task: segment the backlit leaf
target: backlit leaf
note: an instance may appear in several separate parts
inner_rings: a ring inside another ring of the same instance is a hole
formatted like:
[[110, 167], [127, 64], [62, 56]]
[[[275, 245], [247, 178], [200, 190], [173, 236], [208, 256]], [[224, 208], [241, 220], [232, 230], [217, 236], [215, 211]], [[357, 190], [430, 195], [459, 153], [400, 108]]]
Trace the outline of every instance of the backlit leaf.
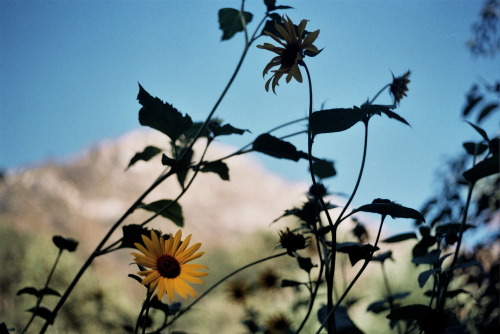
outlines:
[[26, 287], [17, 291], [17, 296], [24, 294], [29, 294], [33, 295], [38, 296], [38, 290], [36, 288], [32, 287]]
[[[238, 32], [243, 31], [242, 17], [240, 15], [240, 11], [236, 9], [230, 8], [221, 8], [218, 13], [219, 23], [219, 27], [223, 32], [222, 40], [227, 40], [231, 38]], [[243, 12], [242, 14], [244, 22], [247, 24], [253, 19], [253, 14], [247, 12]]]
[[463, 145], [464, 148], [469, 155], [479, 155], [483, 153], [488, 149], [488, 145], [484, 144], [484, 143], [464, 142]]
[[52, 312], [48, 309], [44, 307], [40, 306], [31, 308], [28, 310], [26, 310], [35, 314], [35, 315], [40, 317], [44, 319], [50, 324], [54, 323], [53, 322], [54, 316]]
[[127, 168], [131, 167], [133, 165], [138, 161], [142, 160], [143, 161], [148, 161], [155, 156], [161, 152], [162, 150], [154, 146], [148, 146], [141, 152], [136, 153], [130, 161]]
[[204, 164], [199, 171], [207, 173], [208, 172], [212, 172], [218, 174], [222, 180], [229, 181], [229, 169], [227, 165], [224, 162], [220, 161], [213, 161], [215, 162], [211, 162]]
[[162, 216], [170, 220], [179, 227], [183, 227], [184, 223], [182, 209], [178, 202], [175, 202], [171, 200], [161, 200], [146, 204], [142, 204], [137, 207], [152, 212], [158, 213]]
[[307, 159], [307, 154], [303, 152], [297, 150], [294, 145], [286, 141], [282, 140], [267, 133], [264, 133], [256, 138], [253, 144], [253, 150], [281, 159], [286, 159], [294, 161], [297, 161], [301, 158]]
[[355, 212], [366, 212], [377, 213], [386, 216], [390, 216], [393, 218], [409, 218], [418, 220], [425, 221], [424, 217], [416, 210], [398, 204], [385, 199], [376, 199], [370, 204], [364, 205], [352, 211]]
[[478, 163], [473, 167], [462, 174], [467, 181], [472, 184], [481, 179], [488, 176], [496, 174], [500, 172], [500, 157], [499, 153], [489, 157], [483, 160]]
[[352, 108], [341, 108], [322, 110], [312, 113], [310, 120], [310, 125], [313, 136], [323, 133], [327, 133], [340, 132], [348, 129], [362, 120], [365, 114], [366, 113], [359, 108], [356, 107]]
[[313, 171], [316, 176], [321, 179], [332, 177], [336, 175], [336, 171], [334, 167], [334, 163], [333, 161], [325, 160], [318, 160], [313, 162]]
[[387, 243], [394, 243], [403, 241], [411, 239], [415, 239], [417, 238], [416, 233], [412, 232], [406, 232], [408, 233], [404, 233], [396, 235], [395, 235], [384, 240], [382, 240], [382, 242]]
[[185, 132], [190, 129], [193, 123], [189, 115], [183, 115], [175, 108], [171, 104], [164, 102], [156, 97], [152, 97], [139, 83], [139, 93], [137, 98], [142, 107], [139, 112], [139, 121], [141, 125], [150, 127], [159, 131], [165, 134], [174, 141], [175, 141]]
[[487, 105], [486, 105], [478, 116], [476, 121], [479, 123], [480, 122], [494, 110], [497, 108], [498, 108], [499, 104], [497, 103], [492, 103]]

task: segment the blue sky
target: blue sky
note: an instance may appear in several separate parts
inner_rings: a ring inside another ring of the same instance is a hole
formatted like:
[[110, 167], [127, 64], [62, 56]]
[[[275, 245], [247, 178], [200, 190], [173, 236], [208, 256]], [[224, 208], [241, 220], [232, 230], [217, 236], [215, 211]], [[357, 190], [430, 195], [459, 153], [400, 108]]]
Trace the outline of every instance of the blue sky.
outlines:
[[[214, 104], [236, 65], [243, 46], [242, 33], [223, 43], [217, 20], [217, 9], [225, 7], [239, 8], [239, 1], [91, 1], [0, 1], [0, 168], [10, 169], [65, 157], [106, 138], [115, 138], [138, 127], [137, 114], [140, 107], [136, 100], [139, 82], [152, 94], [170, 103], [196, 120], [203, 120]], [[467, 90], [481, 77], [490, 81], [497, 79], [499, 65], [496, 59], [475, 59], [468, 51], [465, 43], [471, 35], [471, 26], [478, 16], [483, 1], [338, 1], [290, 0], [277, 3], [294, 6], [293, 10], [284, 11], [292, 20], [309, 19], [307, 30], [322, 30], [315, 45], [325, 49], [318, 57], [306, 59], [312, 75], [315, 107], [348, 107], [359, 105], [392, 79], [391, 71], [396, 75], [412, 70], [409, 95], [396, 111], [409, 121], [411, 128], [385, 118], [376, 118], [371, 122], [367, 165], [359, 196], [354, 204], [360, 205], [380, 196], [417, 209], [436, 187], [436, 171], [448, 158], [460, 151], [462, 141], [480, 139], [460, 117]], [[284, 122], [307, 115], [308, 97], [307, 84], [281, 82], [276, 95], [265, 91], [262, 70], [273, 54], [253, 47], [237, 79], [216, 115], [235, 126], [250, 129], [252, 134], [221, 139], [226, 143], [240, 146], [252, 141], [256, 135]], [[324, 135], [316, 139], [314, 155], [335, 160], [338, 176], [326, 182], [332, 191], [350, 192], [354, 184], [361, 156], [363, 133], [362, 125], [357, 125], [344, 133]], [[307, 163], [276, 160], [255, 154], [271, 170], [290, 180], [308, 181]], [[248, 29], [252, 32], [265, 11], [261, 0], [247, 0], [246, 9], [255, 15]], [[306, 136], [290, 140], [300, 149], [306, 150]], [[385, 92], [377, 102], [390, 104], [390, 96]], [[301, 126], [277, 134], [283, 135], [305, 127]], [[270, 40], [262, 37], [256, 45]]]

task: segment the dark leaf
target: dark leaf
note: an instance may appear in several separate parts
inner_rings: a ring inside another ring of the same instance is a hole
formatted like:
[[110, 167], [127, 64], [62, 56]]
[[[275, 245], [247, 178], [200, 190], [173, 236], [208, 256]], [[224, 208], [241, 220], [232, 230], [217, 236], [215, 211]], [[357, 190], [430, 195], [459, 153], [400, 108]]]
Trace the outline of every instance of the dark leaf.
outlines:
[[304, 50], [304, 55], [310, 57], [315, 57], [321, 53], [324, 49], [324, 48], [320, 49], [319, 48], [318, 52], [314, 52], [309, 50]]
[[417, 257], [412, 258], [412, 263], [417, 264], [427, 264], [431, 265], [435, 264], [439, 262], [440, 252], [441, 254], [440, 250], [433, 250], [431, 251], [425, 255]]
[[38, 306], [39, 307], [34, 307], [26, 311], [34, 313], [35, 315], [40, 317], [44, 319], [50, 324], [52, 324], [54, 319], [53, 313], [48, 309], [44, 307]]
[[388, 238], [384, 240], [382, 240], [382, 242], [387, 243], [394, 243], [403, 241], [411, 239], [415, 239], [417, 238], [416, 233], [412, 232], [406, 232], [408, 233], [404, 233], [393, 236]]
[[295, 146], [290, 143], [273, 136], [267, 133], [265, 133], [257, 137], [253, 143], [253, 150], [281, 159], [287, 159], [297, 161], [301, 158], [307, 159], [307, 154], [303, 152], [298, 151]]
[[298, 256], [297, 257], [298, 263], [300, 268], [305, 271], [309, 273], [314, 266], [315, 268], [315, 265], [313, 265], [311, 259], [309, 258], [305, 258]]
[[337, 243], [336, 252], [347, 253], [352, 266], [353, 266], [360, 260], [371, 260], [373, 252], [379, 249], [369, 244], [362, 245], [364, 244], [353, 242], [346, 242], [342, 243]]
[[296, 287], [301, 285], [305, 283], [303, 283], [291, 280], [283, 279], [281, 282], [281, 287]]
[[477, 261], [468, 261], [456, 265], [452, 267], [445, 270], [446, 272], [453, 271], [459, 269], [467, 268], [473, 266], [481, 267], [481, 263]]
[[483, 153], [488, 149], [488, 145], [484, 144], [484, 143], [464, 142], [463, 145], [464, 148], [469, 155], [479, 155]]
[[[347, 311], [346, 307], [340, 304], [336, 309], [333, 315], [335, 318], [335, 326], [336, 328], [335, 333], [340, 334], [363, 334], [363, 332], [357, 328], [350, 318]], [[324, 323], [327, 319], [328, 314], [328, 310], [327, 306], [323, 305], [318, 311], [317, 316], [318, 314], [318, 319], [320, 323]], [[330, 323], [328, 320], [326, 327], [328, 330]]]
[[363, 119], [365, 112], [359, 108], [355, 107], [353, 108], [341, 108], [322, 110], [312, 113], [310, 120], [310, 125], [313, 136], [323, 133], [327, 133], [340, 132], [348, 129]]
[[279, 14], [273, 13], [268, 16], [272, 19], [266, 21], [266, 22], [262, 30], [261, 35], [265, 35], [264, 32], [266, 31], [275, 35], [275, 36], [282, 37], [275, 27], [275, 24], [281, 24], [281, 17]]
[[430, 247], [434, 245], [437, 241], [436, 237], [432, 236], [424, 236], [414, 247], [412, 252], [414, 258], [420, 257], [426, 255], [429, 248]]
[[55, 290], [51, 288], [44, 288], [40, 290], [39, 289], [38, 293], [40, 296], [49, 295], [61, 296], [60, 293]]
[[378, 262], [382, 262], [382, 264], [385, 260], [390, 259], [392, 260], [392, 251], [388, 251], [373, 257], [372, 260]]
[[335, 176], [336, 174], [336, 170], [335, 170], [333, 161], [325, 160], [318, 160], [314, 162], [313, 163], [313, 169], [314, 173], [318, 178], [323, 179]]
[[441, 270], [441, 268], [434, 268], [432, 269], [431, 269], [421, 272], [418, 277], [418, 281], [420, 288], [423, 288], [427, 282], [430, 277]]
[[412, 305], [402, 306], [398, 308], [393, 309], [387, 316], [388, 319], [393, 320], [420, 320], [424, 318], [433, 313], [433, 309], [429, 306], [418, 304], [414, 304]]
[[411, 125], [402, 117], [396, 113], [390, 110], [388, 110], [383, 112], [385, 115], [392, 119], [394, 119], [403, 123], [409, 126]]
[[78, 245], [77, 241], [71, 238], [64, 238], [60, 236], [54, 236], [52, 240], [55, 245], [61, 250], [66, 250], [70, 252], [74, 252], [76, 249]]
[[403, 299], [409, 296], [410, 294], [411, 296], [411, 292], [407, 291], [405, 292], [403, 292], [392, 295], [391, 297], [393, 300], [402, 299]]
[[499, 104], [497, 103], [491, 103], [487, 105], [486, 105], [478, 116], [476, 121], [479, 123], [494, 110], [497, 108], [498, 108]]
[[249, 130], [236, 128], [229, 124], [226, 124], [222, 126], [221, 127], [218, 123], [214, 123], [210, 125], [210, 129], [215, 137], [225, 135], [237, 134], [240, 135], [244, 134], [244, 132], [250, 132]]
[[221, 8], [218, 13], [219, 27], [223, 32], [222, 40], [227, 40], [231, 38], [238, 32], [243, 31], [242, 17], [246, 25], [252, 20], [253, 16], [250, 12], [243, 12], [241, 17], [239, 10], [231, 8]]
[[[441, 224], [437, 225], [436, 230], [436, 237], [440, 237], [448, 233], [459, 233], [461, 228], [461, 223], [448, 223], [444, 224]], [[470, 224], [466, 224], [464, 227], [464, 231], [465, 231], [471, 228], [475, 228], [476, 226]]]
[[136, 153], [130, 161], [128, 165], [127, 169], [131, 167], [133, 165], [139, 160], [148, 161], [155, 156], [161, 152], [162, 150], [156, 147], [152, 146], [148, 146], [141, 152]]
[[17, 291], [17, 296], [24, 294], [29, 294], [37, 296], [39, 295], [37, 289], [33, 287], [26, 287]]
[[264, 0], [264, 2], [267, 8], [267, 11], [268, 13], [275, 10], [284, 9], [290, 9], [294, 7], [279, 5], [280, 6], [276, 6], [276, 0]]
[[160, 200], [147, 204], [139, 204], [138, 208], [157, 213], [166, 218], [170, 220], [179, 227], [183, 227], [184, 223], [183, 218], [182, 209], [179, 203], [171, 200]]
[[368, 305], [367, 310], [376, 314], [383, 312], [390, 309], [390, 306], [387, 300], [381, 300], [371, 303], [372, 304]]
[[477, 103], [481, 101], [484, 98], [481, 96], [476, 97], [470, 96], [468, 96], [468, 102], [467, 106], [463, 109], [463, 113], [462, 111], [463, 116], [467, 116], [474, 107], [475, 107]]
[[486, 132], [483, 129], [476, 125], [468, 121], [465, 121], [474, 128], [482, 137], [486, 142], [489, 142], [489, 139]]
[[361, 110], [362, 110], [369, 114], [375, 114], [379, 115], [384, 114], [388, 117], [399, 121], [409, 126], [411, 125], [402, 117], [398, 114], [394, 112], [387, 106], [381, 105], [364, 104], [361, 106]]
[[142, 278], [136, 275], [132, 274], [128, 274], [128, 278], [129, 277], [133, 279], [142, 284]]
[[157, 97], [152, 97], [139, 83], [139, 93], [137, 98], [142, 107], [139, 112], [139, 121], [141, 125], [148, 126], [165, 134], [175, 142], [183, 133], [190, 129], [193, 123], [189, 115], [183, 115], [169, 103], [165, 103]]
[[13, 329], [9, 329], [6, 324], [7, 323], [4, 322], [0, 323], [0, 334], [9, 334], [9, 330], [15, 330]]
[[473, 167], [462, 174], [467, 181], [472, 184], [481, 179], [488, 176], [496, 174], [500, 172], [500, 157], [499, 153], [489, 157], [483, 160], [478, 163]]
[[409, 218], [418, 220], [425, 221], [424, 217], [416, 210], [409, 208], [403, 206], [384, 199], [376, 199], [370, 204], [364, 205], [353, 211], [354, 212], [366, 212], [377, 213], [385, 216], [389, 215], [393, 218]]
[[136, 248], [134, 244], [137, 243], [142, 243], [142, 235], [146, 235], [146, 236], [150, 237], [150, 233], [148, 229], [140, 225], [136, 224], [132, 224], [130, 225], [126, 225], [122, 227], [123, 234], [122, 241], [120, 248]]
[[220, 161], [213, 161], [215, 162], [210, 162], [203, 165], [203, 167], [199, 170], [202, 172], [212, 172], [218, 174], [222, 180], [229, 181], [229, 171], [228, 167], [224, 162]]

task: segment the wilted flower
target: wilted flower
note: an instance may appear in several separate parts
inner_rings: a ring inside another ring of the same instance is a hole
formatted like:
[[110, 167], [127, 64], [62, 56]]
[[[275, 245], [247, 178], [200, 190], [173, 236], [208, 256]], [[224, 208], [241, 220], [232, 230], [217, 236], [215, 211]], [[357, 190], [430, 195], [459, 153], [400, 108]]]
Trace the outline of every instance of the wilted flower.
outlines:
[[315, 54], [320, 52], [313, 44], [319, 34], [320, 30], [317, 30], [308, 34], [304, 38], [303, 36], [307, 22], [307, 20], [302, 20], [298, 26], [296, 32], [295, 25], [286, 15], [283, 20], [285, 26], [275, 23], [275, 28], [283, 38], [280, 38], [269, 32], [264, 32], [282, 46], [278, 46], [268, 43], [264, 43], [264, 45], [257, 45], [258, 48], [268, 50], [277, 54], [266, 66], [262, 75], [266, 75], [269, 70], [278, 65], [279, 69], [271, 71], [275, 74], [266, 82], [265, 87], [266, 91], [269, 91], [269, 86], [272, 80], [272, 89], [275, 93], [275, 88], [279, 83], [279, 79], [286, 73], [286, 82], [289, 83], [293, 76], [298, 82], [302, 83], [302, 76], [299, 67], [298, 67], [304, 57], [305, 50], [309, 51]]
[[409, 77], [412, 71], [408, 70], [405, 74], [399, 77], [394, 77], [394, 74], [393, 77], [393, 81], [390, 85], [390, 92], [391, 94], [394, 98], [394, 104], [398, 104], [403, 97], [403, 96], [407, 96], [406, 92], [408, 91], [408, 83], [410, 82]]
[[286, 231], [279, 231], [280, 239], [279, 243], [281, 247], [288, 250], [286, 251], [291, 255], [299, 249], [303, 249], [307, 247], [307, 241], [305, 237], [301, 234], [295, 233], [291, 231], [287, 227]]
[[195, 283], [199, 284], [204, 282], [199, 278], [209, 275], [198, 270], [208, 268], [198, 264], [189, 264], [187, 263], [202, 256], [205, 252], [197, 252], [201, 246], [200, 242], [188, 248], [189, 243], [191, 239], [191, 235], [181, 242], [182, 233], [179, 229], [174, 237], [170, 233], [170, 238], [166, 240], [153, 231], [151, 231], [151, 239], [144, 235], [142, 237], [145, 246], [139, 243], [135, 243], [135, 247], [143, 253], [130, 253], [135, 256], [134, 261], [143, 266], [151, 269], [137, 272], [140, 276], [145, 276], [142, 280], [142, 284], [148, 285], [151, 292], [157, 289], [157, 297], [160, 300], [166, 292], [171, 302], [174, 297], [174, 292], [185, 298], [189, 295], [197, 297], [196, 291], [187, 283]]

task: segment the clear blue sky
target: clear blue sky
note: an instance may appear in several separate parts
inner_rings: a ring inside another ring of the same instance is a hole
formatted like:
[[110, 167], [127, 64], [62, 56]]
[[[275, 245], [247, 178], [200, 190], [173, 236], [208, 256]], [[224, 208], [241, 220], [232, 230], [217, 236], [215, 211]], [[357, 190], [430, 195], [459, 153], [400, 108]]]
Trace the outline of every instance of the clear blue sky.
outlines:
[[[138, 81], [153, 95], [169, 102], [196, 120], [203, 120], [217, 98], [233, 70], [243, 46], [243, 35], [239, 34], [229, 41], [220, 42], [222, 34], [218, 28], [217, 10], [224, 7], [239, 8], [239, 1], [123, 1], [12, 1], [0, 0], [0, 168], [9, 169], [67, 156], [105, 138], [115, 138], [138, 127], [137, 114], [140, 107], [136, 100]], [[477, 18], [483, 1], [343, 1], [285, 0], [279, 2], [296, 8], [285, 12], [296, 22], [303, 18], [309, 19], [308, 30], [322, 29], [315, 45], [325, 50], [318, 56], [307, 60], [312, 74], [315, 107], [349, 107], [360, 104], [391, 80], [391, 71], [398, 76], [408, 69], [412, 71], [409, 95], [396, 110], [411, 123], [411, 128], [385, 118], [375, 118], [371, 123], [367, 167], [356, 206], [378, 197], [388, 198], [417, 208], [434, 189], [436, 168], [461, 149], [461, 141], [479, 138], [460, 117], [467, 90], [480, 76], [491, 81], [498, 78], [498, 59], [475, 59], [465, 48], [472, 24]], [[265, 91], [262, 69], [273, 55], [253, 47], [233, 87], [216, 114], [234, 126], [250, 129], [253, 134], [223, 139], [227, 144], [240, 145], [250, 142], [256, 135], [284, 122], [306, 116], [308, 103], [307, 85], [294, 82], [277, 87], [277, 96]], [[326, 182], [332, 191], [349, 192], [354, 184], [361, 156], [363, 128], [359, 124], [345, 133], [320, 136], [317, 140], [314, 155], [335, 160], [338, 176]], [[272, 170], [291, 180], [308, 181], [307, 163], [275, 160], [256, 154]], [[248, 0], [246, 8], [255, 15], [248, 29], [253, 30], [265, 11], [261, 0]], [[292, 140], [298, 147], [306, 150], [306, 136]], [[378, 102], [390, 103], [390, 96], [384, 93]], [[259, 43], [271, 40], [260, 38]]]

